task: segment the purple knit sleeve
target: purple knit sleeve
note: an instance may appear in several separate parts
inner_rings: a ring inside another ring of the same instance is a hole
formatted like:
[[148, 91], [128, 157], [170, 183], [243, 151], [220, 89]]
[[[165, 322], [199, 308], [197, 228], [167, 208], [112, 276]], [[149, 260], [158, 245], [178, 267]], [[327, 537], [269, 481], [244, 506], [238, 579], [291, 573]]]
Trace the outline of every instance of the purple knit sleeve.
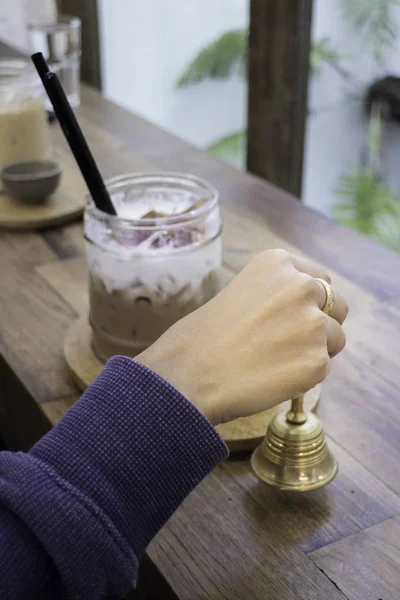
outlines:
[[[135, 584], [139, 558], [150, 541], [195, 486], [217, 465], [227, 457], [227, 448], [213, 427], [190, 402], [164, 380], [137, 362], [123, 357], [114, 357], [98, 378], [53, 430], [38, 442], [29, 454], [2, 452], [0, 456], [0, 538], [7, 540], [0, 550], [0, 598], [6, 597], [12, 580], [18, 579], [21, 594], [9, 596], [15, 598], [53, 597], [49, 590], [60, 589], [66, 597], [99, 598], [106, 594], [119, 597]], [[35, 562], [41, 579], [35, 583], [42, 589], [38, 596], [34, 595], [32, 566]], [[49, 588], [44, 589], [43, 572]], [[29, 559], [20, 561], [27, 553], [29, 547]]]

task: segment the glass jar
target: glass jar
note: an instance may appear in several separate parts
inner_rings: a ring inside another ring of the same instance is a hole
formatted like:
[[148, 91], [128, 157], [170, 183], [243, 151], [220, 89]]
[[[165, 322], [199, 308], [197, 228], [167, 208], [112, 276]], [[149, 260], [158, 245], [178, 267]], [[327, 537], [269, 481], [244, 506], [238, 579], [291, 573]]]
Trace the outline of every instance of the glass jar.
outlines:
[[16, 161], [47, 158], [49, 144], [47, 117], [44, 106], [45, 94], [41, 81], [34, 70], [26, 60], [0, 61], [0, 169], [4, 164]]
[[92, 330], [92, 348], [97, 357], [104, 362], [116, 354], [135, 356], [149, 346], [174, 323], [208, 301], [217, 293], [219, 286], [219, 271], [222, 259], [221, 224], [217, 190], [203, 180], [193, 176], [175, 173], [153, 173], [121, 176], [108, 181], [107, 186], [118, 216], [111, 216], [97, 209], [90, 197], [87, 201], [84, 222], [86, 254], [90, 277], [90, 323]]
[[[48, 21], [41, 19], [33, 19], [28, 24], [28, 38], [30, 53], [42, 52], [52, 71], [57, 73], [64, 90], [72, 107], [77, 108], [80, 104], [80, 73], [81, 51], [81, 21], [78, 17], [59, 14], [57, 19]], [[49, 100], [46, 104], [48, 111], [53, 112], [53, 108]]]

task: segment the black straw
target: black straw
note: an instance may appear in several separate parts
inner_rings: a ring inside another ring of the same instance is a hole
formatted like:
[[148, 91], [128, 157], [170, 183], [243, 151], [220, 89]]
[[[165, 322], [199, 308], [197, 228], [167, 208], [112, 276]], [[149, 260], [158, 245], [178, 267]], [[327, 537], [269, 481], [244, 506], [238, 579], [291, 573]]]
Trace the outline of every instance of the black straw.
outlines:
[[84, 178], [93, 200], [98, 209], [111, 215], [116, 215], [115, 209], [95, 161], [61, 84], [56, 74], [51, 71], [42, 53], [37, 53], [32, 55], [32, 60], [42, 81], [64, 134]]

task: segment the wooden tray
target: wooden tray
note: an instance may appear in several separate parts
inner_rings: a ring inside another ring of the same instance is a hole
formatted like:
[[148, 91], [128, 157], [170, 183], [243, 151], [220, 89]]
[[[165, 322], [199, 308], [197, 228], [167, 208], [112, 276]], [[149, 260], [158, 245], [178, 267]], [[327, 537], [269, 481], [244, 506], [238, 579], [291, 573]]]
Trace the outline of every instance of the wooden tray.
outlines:
[[62, 167], [62, 177], [60, 186], [56, 192], [43, 204], [32, 206], [25, 205], [9, 196], [4, 192], [0, 194], [0, 229], [12, 231], [35, 230], [47, 228], [53, 226], [64, 224], [78, 218], [83, 214], [84, 206], [84, 198], [87, 193], [87, 189], [78, 169], [75, 165], [68, 162], [61, 154], [56, 154], [55, 159]]
[[[94, 355], [91, 348], [91, 331], [88, 321], [88, 279], [86, 265], [82, 257], [57, 261], [38, 267], [37, 270], [41, 275], [75, 310], [82, 317], [74, 322], [67, 333], [64, 343], [64, 353], [71, 373], [80, 390], [84, 391], [98, 375], [104, 366]], [[276, 412], [287, 410], [288, 402], [280, 406], [252, 417], [239, 419], [233, 422], [222, 425], [217, 428], [227, 444], [231, 452], [243, 452], [252, 451], [261, 441], [265, 434], [268, 423]], [[320, 385], [307, 394], [305, 403], [308, 410], [316, 411], [320, 397]], [[227, 283], [232, 277], [232, 273], [224, 268], [221, 276], [223, 283]]]

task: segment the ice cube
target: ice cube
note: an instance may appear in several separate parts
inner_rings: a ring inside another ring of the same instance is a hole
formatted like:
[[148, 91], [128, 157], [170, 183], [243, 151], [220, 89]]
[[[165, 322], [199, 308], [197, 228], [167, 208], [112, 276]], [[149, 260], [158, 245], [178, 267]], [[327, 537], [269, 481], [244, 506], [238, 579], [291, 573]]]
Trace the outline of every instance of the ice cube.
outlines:
[[197, 243], [201, 238], [201, 231], [195, 228], [186, 228], [188, 229], [173, 230], [160, 233], [151, 244], [151, 248], [164, 248], [168, 247], [176, 249]]

